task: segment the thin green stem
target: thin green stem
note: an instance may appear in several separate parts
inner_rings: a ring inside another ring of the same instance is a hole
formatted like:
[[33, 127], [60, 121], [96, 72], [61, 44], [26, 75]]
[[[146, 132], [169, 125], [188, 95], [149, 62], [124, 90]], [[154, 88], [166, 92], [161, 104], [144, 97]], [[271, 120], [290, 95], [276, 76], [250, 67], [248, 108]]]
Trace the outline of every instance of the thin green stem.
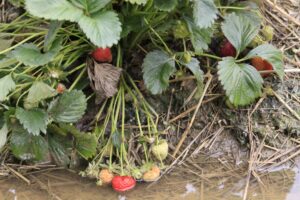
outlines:
[[218, 9], [223, 9], [238, 10], [250, 10], [250, 8], [248, 7], [241, 7], [227, 6], [217, 6]]
[[236, 61], [237, 63], [244, 62], [252, 58], [246, 57], [243, 58]]
[[34, 34], [18, 43], [12, 46], [11, 47], [4, 50], [0, 52], [0, 55], [8, 52], [14, 49], [24, 43], [38, 36], [46, 34], [43, 32], [39, 32], [41, 33]]
[[80, 74], [79, 74], [73, 83], [68, 90], [68, 91], [72, 91], [76, 86], [76, 85], [80, 80], [83, 76], [86, 71], [86, 68], [82, 69], [82, 70]]
[[68, 72], [68, 76], [69, 75], [85, 67], [87, 65], [84, 63], [80, 65], [73, 69]]
[[[142, 136], [144, 135], [140, 119], [138, 107], [136, 106], [135, 105], [136, 117], [138, 124], [140, 132], [141, 137]], [[145, 143], [143, 143], [144, 152], [146, 161], [148, 164], [148, 159], [147, 148]], [[137, 105], [137, 102], [133, 103], [136, 105]]]
[[147, 24], [149, 28], [158, 38], [160, 40], [164, 46], [166, 51], [171, 55], [173, 54], [171, 50], [170, 50], [168, 46], [161, 37], [152, 27], [147, 20], [147, 19], [144, 18], [145, 23]]
[[196, 55], [210, 58], [217, 60], [222, 60], [222, 58], [211, 54], [201, 53]]

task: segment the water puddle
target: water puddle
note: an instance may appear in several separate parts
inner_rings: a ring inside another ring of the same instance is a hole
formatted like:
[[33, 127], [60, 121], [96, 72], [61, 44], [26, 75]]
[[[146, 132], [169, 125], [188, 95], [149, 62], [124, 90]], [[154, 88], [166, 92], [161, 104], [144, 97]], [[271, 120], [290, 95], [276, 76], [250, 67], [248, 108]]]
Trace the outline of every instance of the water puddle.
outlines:
[[294, 182], [288, 194], [287, 195], [286, 200], [295, 200], [300, 199], [300, 170], [298, 169], [294, 169], [295, 173]]
[[[222, 166], [215, 167], [212, 169], [203, 168], [201, 173], [192, 170], [194, 168], [181, 168], [177, 169], [171, 174], [163, 178], [158, 182], [151, 185], [143, 183], [139, 183], [135, 189], [127, 193], [118, 194], [112, 190], [109, 186], [103, 187], [96, 186], [92, 180], [81, 178], [77, 174], [62, 170], [36, 174], [28, 176], [33, 182], [30, 186], [21, 181], [14, 178], [0, 180], [0, 199], [7, 200], [42, 200], [46, 199], [69, 200], [138, 200], [142, 199], [145, 200], [179, 200], [183, 199], [192, 200], [242, 200], [247, 182], [246, 170], [228, 168], [227, 170]], [[259, 179], [251, 179], [249, 186], [247, 200], [300, 200], [300, 171], [297, 169], [283, 169], [283, 170], [264, 173], [258, 175]]]
[[31, 185], [27, 185], [24, 181], [17, 179], [13, 177], [0, 179], [0, 200], [46, 200], [50, 199], [59, 200], [162, 200], [242, 200], [245, 192], [245, 188], [248, 188], [247, 200], [300, 200], [300, 169], [297, 165], [300, 161], [299, 159], [295, 159], [293, 167], [287, 166], [278, 166], [266, 171], [253, 171], [250, 181], [248, 183], [248, 161], [243, 159], [238, 166], [234, 159], [231, 159], [224, 154], [220, 157], [213, 158], [203, 153], [194, 158], [189, 158], [175, 167], [171, 173], [166, 175], [159, 181], [151, 184], [147, 183], [139, 182], [134, 190], [124, 193], [117, 193], [109, 186], [97, 186], [94, 180], [80, 177], [77, 172], [66, 170], [51, 170], [24, 175], [31, 181]]

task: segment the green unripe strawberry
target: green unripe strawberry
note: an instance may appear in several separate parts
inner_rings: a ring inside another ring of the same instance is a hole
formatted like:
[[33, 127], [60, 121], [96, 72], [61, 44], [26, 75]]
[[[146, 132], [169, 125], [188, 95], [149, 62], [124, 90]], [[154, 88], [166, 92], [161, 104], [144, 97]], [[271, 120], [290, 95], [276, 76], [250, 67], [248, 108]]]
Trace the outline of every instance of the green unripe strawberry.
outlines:
[[274, 32], [274, 31], [273, 27], [269, 26], [265, 26], [262, 30], [262, 33], [265, 38], [267, 42], [269, 42], [273, 40]]
[[255, 47], [256, 47], [265, 43], [264, 41], [260, 35], [257, 35], [251, 42], [249, 45], [249, 46], [254, 48]]
[[176, 75], [176, 78], [181, 78], [185, 76], [185, 72], [181, 70], [178, 70], [175, 75]]
[[188, 28], [185, 22], [178, 20], [175, 25], [174, 29], [173, 30], [173, 34], [176, 39], [182, 39], [188, 37], [190, 33], [189, 34]]
[[22, 94], [22, 92], [20, 89], [19, 91], [13, 94], [11, 98], [12, 98], [12, 99], [17, 101]]
[[186, 63], [190, 63], [192, 58], [191, 54], [189, 53], [191, 52], [185, 52], [183, 56], [183, 61]]
[[159, 160], [163, 160], [167, 158], [168, 154], [168, 144], [166, 140], [161, 140], [157, 143], [159, 144], [154, 144], [151, 149], [152, 153], [155, 157], [156, 158]]

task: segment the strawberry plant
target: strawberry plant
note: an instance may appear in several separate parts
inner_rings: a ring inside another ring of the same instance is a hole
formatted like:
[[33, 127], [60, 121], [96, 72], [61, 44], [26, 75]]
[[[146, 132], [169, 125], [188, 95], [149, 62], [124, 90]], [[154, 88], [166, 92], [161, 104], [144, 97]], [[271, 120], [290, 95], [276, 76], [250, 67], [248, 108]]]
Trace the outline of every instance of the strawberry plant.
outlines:
[[[143, 86], [153, 95], [159, 95], [169, 89], [170, 79], [182, 78], [187, 74], [192, 74], [198, 88], [198, 93], [202, 92], [206, 73], [217, 77], [230, 103], [236, 106], [244, 106], [252, 103], [262, 95], [265, 74], [261, 76], [260, 71], [270, 71], [282, 80], [284, 76], [282, 52], [269, 43], [273, 37], [273, 30], [262, 22], [257, 5], [251, 1], [191, 0], [89, 0], [21, 0], [13, 2], [25, 9], [23, 14], [10, 23], [0, 23], [1, 39], [5, 39], [5, 47], [0, 49], [0, 126], [0, 149], [9, 149], [17, 159], [28, 161], [39, 161], [45, 159], [49, 153], [56, 163], [66, 166], [71, 163], [70, 154], [74, 152], [90, 161], [90, 165], [82, 174], [99, 179], [99, 183], [112, 183], [114, 189], [118, 191], [129, 190], [135, 186], [135, 180], [143, 178], [147, 181], [155, 181], [160, 175], [160, 170], [164, 165], [163, 161], [168, 158], [169, 148], [168, 142], [158, 128], [159, 116], [140, 91]], [[85, 127], [79, 123], [87, 109], [89, 104], [97, 113], [93, 120]], [[133, 69], [134, 59], [141, 57], [140, 52], [144, 52], [143, 58], [138, 61], [139, 69]], [[141, 71], [141, 77], [132, 75], [130, 71]], [[125, 128], [135, 123], [136, 131]], [[138, 85], [132, 77], [144, 79]], [[138, 151], [133, 153], [132, 146], [139, 146]], [[205, 59], [210, 61], [210, 66], [203, 64]]]
[[[244, 5], [244, 11], [242, 7], [228, 7], [231, 12], [227, 12], [226, 6], [220, 6], [222, 13], [217, 8], [218, 4], [211, 0], [194, 1], [194, 11], [192, 16], [187, 15], [182, 17], [189, 28], [190, 33], [185, 40], [190, 41], [194, 48], [193, 57], [189, 63], [181, 57], [179, 52], [170, 51], [170, 49], [155, 30], [151, 31], [161, 40], [162, 50], [155, 50], [147, 54], [143, 64], [144, 80], [147, 88], [154, 94], [160, 94], [168, 88], [169, 80], [174, 74], [176, 70], [176, 66], [185, 66], [196, 76], [197, 81], [202, 81], [203, 72], [200, 68], [200, 64], [196, 57], [207, 57], [212, 58], [218, 61], [217, 68], [217, 74], [229, 100], [234, 106], [242, 106], [250, 104], [262, 94], [263, 82], [259, 72], [248, 62], [255, 57], [261, 57], [272, 66], [275, 73], [282, 79], [284, 75], [283, 66], [283, 57], [280, 51], [270, 44], [264, 43], [252, 49], [248, 48], [250, 44], [258, 34], [260, 29], [261, 23], [256, 9], [251, 9], [252, 4], [245, 2], [236, 5]], [[209, 46], [213, 33], [217, 35], [218, 24], [224, 38], [218, 50], [223, 58], [210, 54]], [[223, 21], [218, 20], [218, 15], [225, 15]], [[269, 66], [266, 70], [271, 70]], [[207, 50], [209, 53], [203, 53]]]

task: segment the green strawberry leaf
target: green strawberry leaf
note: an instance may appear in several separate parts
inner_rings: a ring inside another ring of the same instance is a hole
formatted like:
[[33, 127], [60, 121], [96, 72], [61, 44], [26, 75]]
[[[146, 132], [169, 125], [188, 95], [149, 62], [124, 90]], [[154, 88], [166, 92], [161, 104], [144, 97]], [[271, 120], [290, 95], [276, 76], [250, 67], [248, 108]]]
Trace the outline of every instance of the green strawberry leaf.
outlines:
[[118, 44], [117, 43], [120, 38], [121, 33], [122, 29], [121, 28], [121, 24], [118, 17], [116, 13], [111, 11], [103, 11], [105, 12], [100, 12], [90, 17], [86, 16], [82, 16], [80, 20], [79, 19], [79, 24], [83, 31], [86, 35], [91, 41], [94, 44], [99, 47], [105, 48], [106, 47], [110, 47], [114, 44]]
[[0, 102], [3, 101], [5, 101], [7, 99], [7, 95], [13, 90], [16, 88], [16, 85], [13, 79], [12, 78], [11, 74], [5, 76], [0, 79]]
[[4, 124], [0, 130], [0, 154], [2, 150], [2, 149], [5, 145], [7, 141], [7, 135], [9, 131], [8, 132], [8, 128], [6, 124]]
[[0, 51], [2, 51], [10, 47], [11, 47], [12, 44], [14, 40], [14, 38], [10, 39], [5, 38], [6, 34], [7, 33], [0, 33]]
[[77, 122], [83, 115], [84, 114], [87, 107], [87, 100], [85, 96], [82, 91], [81, 91], [74, 90], [70, 92], [66, 92], [56, 99], [51, 102], [48, 109], [48, 113], [50, 117], [52, 117], [55, 122], [59, 122], [72, 123]]
[[246, 57], [250, 59], [251, 58], [256, 57], [260, 57], [267, 61], [271, 64], [278, 75], [283, 80], [284, 72], [283, 55], [281, 51], [275, 47], [269, 44], [263, 44], [250, 51]]
[[197, 82], [202, 83], [203, 83], [204, 79], [204, 74], [202, 70], [200, 68], [200, 63], [196, 58], [192, 58], [190, 62], [188, 63], [183, 64], [193, 73], [196, 78]]
[[214, 22], [217, 18], [218, 12], [218, 10], [214, 2], [214, 0], [193, 0], [194, 2], [193, 9], [193, 13], [195, 24], [201, 28], [206, 28], [211, 27]]
[[97, 12], [106, 6], [111, 0], [79, 0], [71, 0], [71, 1], [75, 6], [80, 8], [84, 10], [88, 13], [91, 14]]
[[17, 107], [16, 110], [16, 117], [27, 131], [29, 131], [27, 132], [36, 136], [40, 134], [40, 132], [44, 132], [42, 133], [46, 134], [47, 125], [48, 117], [46, 112], [41, 109], [37, 108], [36, 108], [29, 110], [24, 110], [23, 108]]
[[75, 139], [75, 148], [77, 151], [83, 158], [88, 159], [95, 155], [97, 146], [98, 143], [97, 138], [94, 134], [82, 132], [79, 130], [74, 126], [69, 124], [65, 124], [61, 123], [60, 126], [61, 130], [68, 133], [73, 135]]
[[58, 21], [54, 20], [56, 21], [51, 21], [49, 26], [47, 35], [45, 36], [44, 43], [44, 51], [46, 52], [50, 50], [57, 35], [57, 34], [63, 23], [62, 21]]
[[261, 76], [257, 70], [253, 66], [246, 64], [239, 64], [235, 63], [235, 59], [231, 57], [227, 57], [218, 63], [218, 71], [219, 79], [225, 90], [227, 96], [232, 104], [236, 106], [243, 106], [251, 103], [257, 98], [261, 96], [262, 92], [262, 86], [263, 80]]
[[174, 9], [176, 7], [178, 2], [176, 1], [178, 0], [154, 0], [154, 3], [155, 7], [162, 11], [170, 11]]
[[19, 62], [17, 60], [17, 59], [9, 57], [6, 57], [0, 60], [0, 69], [3, 68], [9, 67], [14, 65]]
[[[59, 127], [55, 127], [57, 128], [51, 130], [55, 131], [53, 130], [57, 131], [55, 129], [60, 129], [61, 134], [60, 132], [59, 134], [63, 136], [67, 136], [69, 134], [73, 135], [75, 137], [78, 135], [82, 134], [81, 133], [74, 125], [67, 123], [59, 123]], [[51, 126], [53, 126], [52, 124]]]
[[91, 158], [96, 154], [97, 146], [98, 143], [97, 138], [94, 134], [88, 133], [81, 133], [81, 134], [76, 136], [75, 139], [75, 147], [77, 151], [83, 158], [87, 159]]
[[12, 152], [14, 156], [21, 160], [37, 160], [35, 161], [43, 160], [48, 154], [48, 144], [45, 139], [41, 136], [35, 136], [29, 133], [19, 125], [14, 125], [16, 126], [12, 127], [12, 131], [10, 141], [10, 147]]
[[25, 5], [28, 12], [33, 15], [37, 17], [54, 20], [66, 20], [74, 22], [77, 22], [83, 15], [83, 10], [77, 7], [66, 0], [25, 0]]
[[67, 139], [66, 137], [63, 137], [54, 133], [55, 134], [50, 134], [48, 137], [49, 149], [52, 157], [54, 161], [58, 166], [62, 166], [66, 167], [70, 164], [70, 160], [71, 161], [69, 156], [72, 150], [72, 141]]
[[53, 97], [57, 95], [57, 92], [47, 84], [43, 82], [39, 81], [38, 81], [34, 83], [33, 84], [30, 88], [27, 96], [24, 103], [24, 107], [28, 108], [27, 109], [35, 107], [37, 107], [39, 102], [46, 99]]
[[256, 3], [249, 1], [245, 1], [243, 2], [239, 2], [235, 4], [234, 5], [238, 7], [246, 7], [249, 9], [245, 9], [235, 10], [235, 14], [238, 16], [243, 17], [249, 19], [250, 22], [255, 26], [260, 26], [262, 21], [262, 16], [259, 10], [259, 8]]
[[233, 13], [226, 16], [225, 20], [222, 24], [222, 30], [225, 36], [236, 49], [238, 52], [242, 52], [251, 42], [258, 33], [259, 31], [259, 26], [257, 25], [255, 26], [250, 20], [245, 17], [237, 16], [237, 15]]
[[142, 67], [143, 69], [143, 78], [145, 82], [146, 88], [153, 94], [159, 94], [161, 93], [168, 88], [169, 84], [169, 79], [172, 74], [176, 71], [175, 63], [174, 59], [169, 57], [169, 55], [162, 51], [155, 50], [147, 54], [146, 58], [144, 59]]
[[190, 36], [192, 44], [197, 55], [198, 54], [203, 53], [203, 50], [207, 50], [208, 48], [208, 44], [212, 43], [211, 42], [212, 34], [213, 32], [211, 28], [207, 28], [207, 29], [200, 28], [194, 24], [191, 20], [187, 19], [186, 19], [189, 31], [191, 36]]
[[93, 13], [97, 12], [106, 6], [111, 0], [92, 0], [88, 1], [84, 1], [87, 2], [87, 9], [89, 13]]
[[13, 51], [12, 50], [12, 54], [18, 61], [30, 66], [41, 66], [47, 64], [53, 60], [54, 58], [59, 52], [62, 47], [61, 45], [61, 41], [60, 39], [54, 41], [52, 46], [50, 50], [46, 53], [42, 53], [36, 45], [32, 43], [23, 44], [19, 46]]
[[147, 0], [124, 0], [131, 3], [132, 4], [144, 5], [149, 1]]

